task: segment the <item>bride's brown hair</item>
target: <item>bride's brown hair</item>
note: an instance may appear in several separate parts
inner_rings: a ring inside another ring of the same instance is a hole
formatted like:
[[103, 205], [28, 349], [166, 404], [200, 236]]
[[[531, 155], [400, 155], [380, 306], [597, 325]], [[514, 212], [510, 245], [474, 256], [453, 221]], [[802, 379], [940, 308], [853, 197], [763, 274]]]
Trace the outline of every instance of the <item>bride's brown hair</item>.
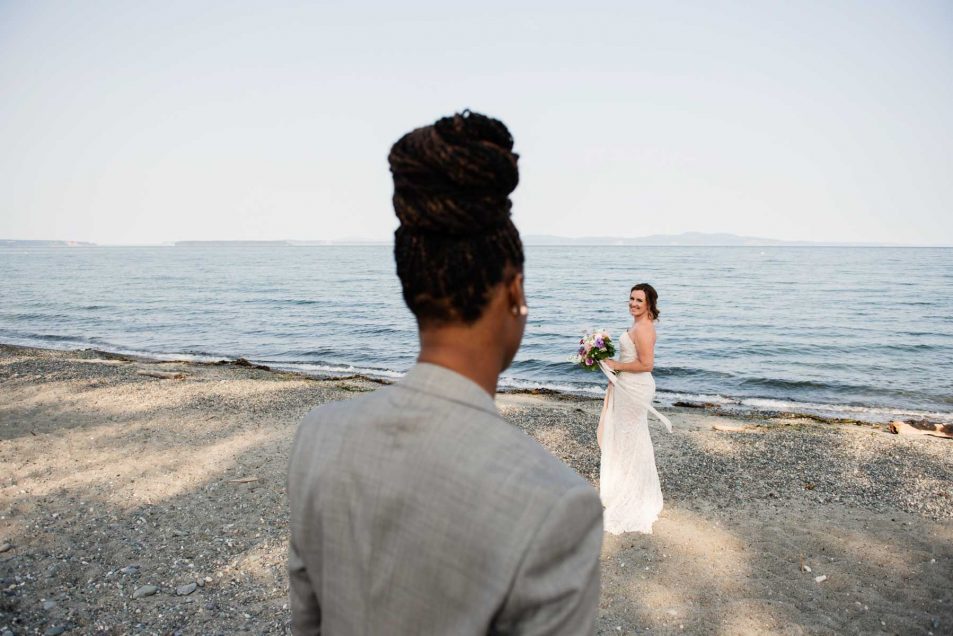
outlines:
[[465, 111], [408, 133], [394, 144], [388, 157], [394, 183], [393, 207], [401, 224], [395, 233], [394, 253], [404, 300], [421, 325], [437, 325], [453, 322], [473, 323], [480, 317], [488, 301], [490, 289], [504, 280], [504, 275], [522, 271], [524, 256], [520, 236], [510, 217], [511, 203], [509, 196], [518, 184], [517, 154], [513, 152], [513, 140], [506, 126], [498, 120], [476, 113]]
[[658, 320], [660, 313], [657, 307], [658, 295], [655, 289], [649, 283], [640, 283], [633, 286], [630, 291], [630, 294], [638, 289], [645, 293], [648, 308], [653, 320]]

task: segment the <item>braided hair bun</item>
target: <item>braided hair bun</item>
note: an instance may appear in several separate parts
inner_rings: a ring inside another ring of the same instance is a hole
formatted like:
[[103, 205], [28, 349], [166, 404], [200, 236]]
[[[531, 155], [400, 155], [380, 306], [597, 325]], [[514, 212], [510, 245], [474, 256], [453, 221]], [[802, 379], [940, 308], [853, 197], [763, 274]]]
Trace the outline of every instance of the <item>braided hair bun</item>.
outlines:
[[421, 324], [436, 324], [457, 321], [472, 323], [482, 314], [491, 288], [502, 281], [506, 266], [521, 270], [523, 263], [522, 243], [510, 217], [512, 204], [509, 196], [518, 184], [517, 154], [513, 152], [513, 140], [506, 126], [498, 120], [476, 113], [466, 111], [409, 132], [394, 144], [388, 157], [394, 182], [393, 205], [400, 224], [395, 234], [395, 257], [406, 303]]
[[480, 114], [465, 112], [441, 119], [433, 125], [417, 129], [403, 136], [391, 149], [389, 161], [395, 187], [393, 202], [396, 214], [404, 228], [421, 232], [459, 237], [500, 228], [509, 219], [511, 206], [509, 195], [518, 185], [517, 155], [512, 152], [513, 140], [504, 123]]

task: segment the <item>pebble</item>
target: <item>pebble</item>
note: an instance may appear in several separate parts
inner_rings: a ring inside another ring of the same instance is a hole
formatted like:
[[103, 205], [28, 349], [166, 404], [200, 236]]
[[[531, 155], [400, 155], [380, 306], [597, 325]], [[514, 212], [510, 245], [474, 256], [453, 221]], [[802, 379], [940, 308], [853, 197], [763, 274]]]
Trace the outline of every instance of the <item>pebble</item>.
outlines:
[[67, 627], [63, 625], [59, 625], [57, 626], [53, 626], [44, 631], [44, 636], [59, 636], [67, 631]]
[[186, 596], [194, 592], [197, 586], [198, 585], [194, 582], [188, 584], [182, 585], [176, 588], [176, 594], [180, 596]]
[[827, 580], [828, 577], [825, 575], [816, 576], [814, 580], [818, 583], [821, 583]]
[[12, 544], [6, 542], [2, 544], [0, 544], [0, 553], [3, 553], [13, 548]]
[[48, 601], [44, 601], [42, 605], [43, 609], [47, 611], [51, 610], [57, 606], [56, 602], [51, 600], [46, 600]]
[[120, 569], [121, 574], [138, 574], [140, 566], [137, 564], [133, 564]]
[[143, 585], [134, 591], [133, 598], [139, 598], [156, 594], [158, 590], [158, 587], [154, 585]]
[[1, 634], [0, 632], [0, 636], [14, 636], [14, 634], [12, 631], [8, 630], [4, 630]]

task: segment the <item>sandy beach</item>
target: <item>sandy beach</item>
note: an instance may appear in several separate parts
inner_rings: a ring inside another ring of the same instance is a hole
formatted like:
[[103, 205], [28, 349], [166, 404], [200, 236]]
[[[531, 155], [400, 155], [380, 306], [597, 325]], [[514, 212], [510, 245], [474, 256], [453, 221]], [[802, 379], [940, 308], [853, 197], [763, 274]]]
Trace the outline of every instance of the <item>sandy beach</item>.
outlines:
[[[151, 361], [88, 351], [61, 352], [0, 345], [0, 634], [275, 634], [288, 633], [285, 473], [293, 433], [302, 416], [315, 405], [377, 389], [379, 384], [361, 377], [327, 380], [236, 365]], [[953, 440], [892, 435], [879, 426], [834, 424], [794, 418], [737, 418], [699, 409], [664, 409], [676, 428], [671, 436], [653, 422], [651, 426], [666, 505], [653, 535], [605, 536], [602, 558], [603, 587], [598, 633], [953, 634]], [[516, 393], [497, 396], [502, 415], [597, 485], [599, 462], [594, 432], [601, 401]]]

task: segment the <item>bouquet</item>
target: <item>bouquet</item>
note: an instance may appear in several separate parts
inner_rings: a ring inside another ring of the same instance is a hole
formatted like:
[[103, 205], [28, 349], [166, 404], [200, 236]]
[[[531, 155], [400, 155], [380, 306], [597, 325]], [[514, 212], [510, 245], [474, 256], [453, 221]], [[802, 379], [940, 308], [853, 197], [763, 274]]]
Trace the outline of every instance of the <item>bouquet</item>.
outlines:
[[577, 354], [570, 357], [570, 361], [579, 365], [584, 369], [588, 371], [594, 371], [599, 369], [598, 361], [611, 358], [615, 355], [615, 349], [611, 340], [607, 332], [603, 330], [585, 334], [580, 340]]

